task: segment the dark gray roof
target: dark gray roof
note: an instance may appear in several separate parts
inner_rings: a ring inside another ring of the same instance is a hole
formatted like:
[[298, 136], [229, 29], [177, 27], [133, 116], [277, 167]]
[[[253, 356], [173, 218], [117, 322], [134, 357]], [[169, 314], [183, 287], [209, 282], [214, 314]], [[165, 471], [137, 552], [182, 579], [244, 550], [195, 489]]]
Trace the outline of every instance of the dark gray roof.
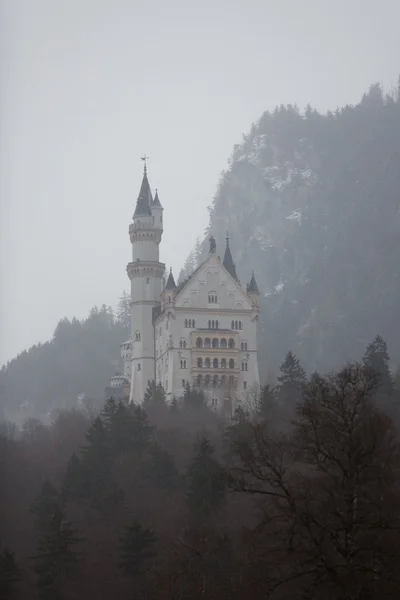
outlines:
[[260, 294], [259, 290], [254, 274], [254, 272], [252, 272], [252, 276], [250, 282], [247, 287], [247, 292], [249, 293]]
[[236, 281], [238, 281], [238, 278], [236, 272], [235, 264], [234, 264], [229, 245], [229, 239], [227, 236], [226, 241], [226, 246], [224, 255], [223, 264], [226, 269], [235, 280]]
[[162, 208], [162, 206], [159, 199], [158, 192], [156, 189], [156, 193], [153, 201], [151, 206], [154, 207]]
[[145, 167], [141, 186], [134, 214], [134, 217], [144, 215], [151, 215], [151, 206], [153, 199], [149, 183], [147, 176], [147, 171]]
[[176, 289], [176, 284], [172, 273], [172, 269], [171, 267], [168, 279], [166, 285], [165, 289], [168, 290], [172, 290]]

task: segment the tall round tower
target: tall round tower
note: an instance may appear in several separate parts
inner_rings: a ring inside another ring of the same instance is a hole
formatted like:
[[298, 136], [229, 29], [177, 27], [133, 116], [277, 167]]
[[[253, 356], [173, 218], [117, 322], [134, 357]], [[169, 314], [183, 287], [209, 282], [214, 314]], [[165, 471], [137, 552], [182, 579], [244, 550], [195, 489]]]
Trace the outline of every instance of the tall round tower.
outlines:
[[129, 233], [132, 246], [132, 261], [127, 266], [127, 272], [131, 282], [131, 322], [132, 356], [131, 379], [130, 401], [139, 404], [143, 401], [144, 394], [149, 382], [155, 379], [155, 341], [153, 321], [153, 316], [160, 304], [161, 282], [165, 268], [164, 264], [159, 262], [159, 245], [161, 240], [163, 229], [162, 207], [157, 194], [154, 200], [151, 191], [147, 175], [147, 167], [145, 162], [143, 178], [132, 222], [129, 227]]

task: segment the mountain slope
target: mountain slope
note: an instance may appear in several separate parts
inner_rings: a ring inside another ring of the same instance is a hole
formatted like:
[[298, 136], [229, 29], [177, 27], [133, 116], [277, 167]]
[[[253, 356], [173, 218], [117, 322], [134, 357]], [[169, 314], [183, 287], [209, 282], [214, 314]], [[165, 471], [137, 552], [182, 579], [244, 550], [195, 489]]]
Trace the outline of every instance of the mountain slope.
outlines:
[[[272, 113], [265, 112], [240, 145], [235, 146], [228, 170], [222, 175], [210, 214], [208, 233], [216, 236], [219, 253], [223, 252], [224, 238], [228, 229], [239, 274], [247, 282], [253, 268], [263, 297], [260, 329], [260, 354], [263, 358], [262, 371], [274, 370], [290, 347], [309, 370], [330, 369], [350, 358], [358, 358], [369, 341], [379, 332], [387, 341], [394, 361], [400, 362], [400, 171], [400, 98], [397, 92], [384, 98], [379, 85], [373, 85], [358, 106], [349, 106], [323, 116], [308, 106], [303, 116], [292, 106], [281, 106]], [[206, 238], [202, 245], [202, 255], [207, 251], [208, 243]]]

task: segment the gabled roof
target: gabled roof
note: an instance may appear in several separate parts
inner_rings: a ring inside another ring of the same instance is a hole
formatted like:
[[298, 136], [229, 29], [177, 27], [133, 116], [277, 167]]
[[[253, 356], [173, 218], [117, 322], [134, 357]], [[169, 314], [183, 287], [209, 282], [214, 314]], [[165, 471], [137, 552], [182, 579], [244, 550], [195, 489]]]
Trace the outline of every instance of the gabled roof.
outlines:
[[260, 294], [258, 286], [255, 277], [254, 272], [253, 270], [252, 275], [250, 282], [247, 287], [247, 292], [249, 293]]
[[173, 290], [177, 287], [172, 273], [172, 269], [171, 267], [168, 279], [166, 285], [165, 289], [168, 290]]
[[153, 203], [153, 199], [149, 183], [147, 176], [147, 169], [145, 165], [144, 172], [142, 182], [139, 194], [136, 205], [136, 208], [134, 213], [134, 217], [138, 216], [147, 215], [151, 215], [151, 204]]
[[235, 280], [236, 281], [238, 281], [238, 278], [236, 272], [235, 264], [234, 264], [229, 245], [229, 238], [227, 235], [226, 240], [226, 246], [224, 255], [223, 264], [226, 269]]

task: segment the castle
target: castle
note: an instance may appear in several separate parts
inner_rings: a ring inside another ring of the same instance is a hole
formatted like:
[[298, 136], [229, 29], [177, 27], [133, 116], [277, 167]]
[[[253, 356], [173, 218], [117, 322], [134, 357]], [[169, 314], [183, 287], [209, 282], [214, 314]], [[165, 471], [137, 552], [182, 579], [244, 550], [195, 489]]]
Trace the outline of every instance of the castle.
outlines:
[[159, 246], [163, 231], [163, 209], [157, 191], [153, 199], [145, 164], [143, 178], [132, 222], [128, 228], [132, 249], [132, 261], [126, 266], [131, 285], [131, 338], [120, 347], [124, 368], [123, 375], [112, 378], [109, 390], [114, 393], [122, 388], [129, 392], [129, 402], [141, 403], [148, 385], [152, 380], [163, 385], [168, 400], [182, 397], [187, 384], [203, 389], [210, 405], [218, 409], [232, 410], [233, 401], [244, 398], [259, 387], [257, 348], [257, 325], [259, 314], [259, 292], [254, 274], [245, 290], [239, 283], [227, 236], [223, 260], [217, 255], [215, 239], [211, 236], [208, 256], [186, 280], [176, 285], [171, 269], [165, 282], [165, 265], [159, 261]]

